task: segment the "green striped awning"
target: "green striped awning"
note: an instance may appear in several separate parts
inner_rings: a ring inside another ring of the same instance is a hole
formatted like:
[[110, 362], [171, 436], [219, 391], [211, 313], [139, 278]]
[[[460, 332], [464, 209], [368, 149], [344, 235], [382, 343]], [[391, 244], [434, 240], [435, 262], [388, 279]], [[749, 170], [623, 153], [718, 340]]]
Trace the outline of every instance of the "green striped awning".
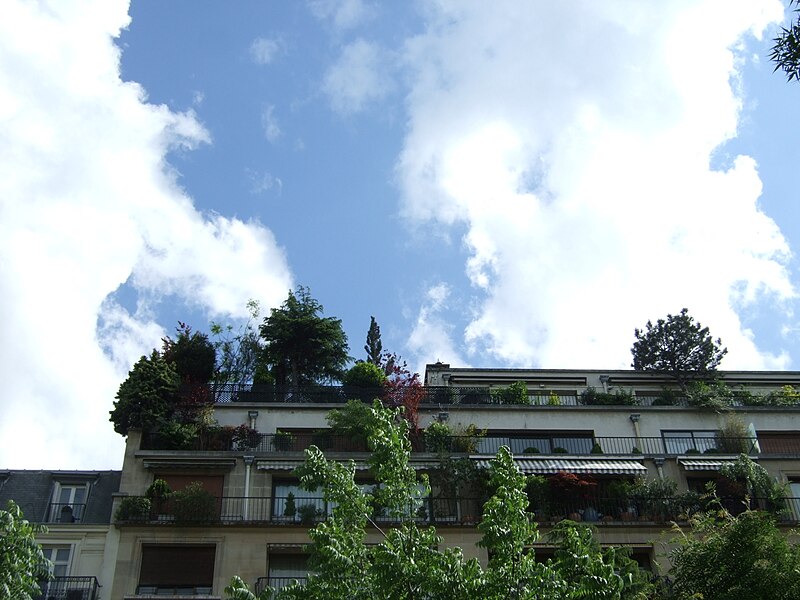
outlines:
[[[647, 469], [641, 462], [633, 460], [595, 459], [537, 459], [515, 458], [514, 462], [523, 474], [552, 474], [562, 471], [573, 473], [641, 475], [646, 474]], [[484, 458], [476, 461], [478, 467], [488, 468], [491, 462]]]

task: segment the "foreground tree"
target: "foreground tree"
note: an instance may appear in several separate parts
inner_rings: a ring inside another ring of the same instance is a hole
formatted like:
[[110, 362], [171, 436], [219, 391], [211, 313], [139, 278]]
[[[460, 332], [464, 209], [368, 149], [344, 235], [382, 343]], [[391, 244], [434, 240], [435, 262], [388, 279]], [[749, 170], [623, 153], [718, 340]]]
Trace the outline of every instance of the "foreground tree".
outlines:
[[673, 582], [672, 590], [677, 599], [702, 598], [706, 600], [787, 600], [800, 598], [800, 548], [788, 541], [787, 536], [777, 529], [774, 517], [764, 512], [749, 510], [735, 517], [721, 509], [695, 517], [690, 531], [678, 538], [676, 547], [671, 554], [673, 567], [670, 572]]
[[20, 509], [13, 501], [9, 501], [5, 510], [0, 509], [0, 599], [29, 600], [41, 596], [39, 582], [49, 578], [48, 562], [45, 558], [41, 546], [35, 542], [35, 534], [46, 531], [43, 526], [32, 524], [25, 520]]
[[[409, 463], [410, 449], [407, 424], [398, 410], [382, 409], [377, 402], [372, 409], [369, 439], [371, 471], [379, 484], [367, 493], [354, 481], [355, 465], [328, 461], [315, 446], [307, 451], [305, 464], [296, 470], [303, 487], [309, 491], [322, 488], [324, 499], [334, 509], [329, 517], [309, 532], [311, 539], [310, 567], [313, 573], [305, 585], [293, 584], [279, 591], [266, 590], [260, 598], [328, 600], [372, 599], [379, 600], [458, 600], [477, 597], [483, 600], [592, 598], [597, 599], [633, 598], [627, 592], [646, 593], [645, 588], [634, 587], [634, 570], [629, 559], [612, 551], [601, 552], [589, 529], [567, 521], [560, 523], [553, 541], [560, 546], [556, 559], [539, 564], [529, 546], [539, 535], [528, 506], [524, 477], [518, 470], [507, 447], [502, 448], [492, 463], [491, 478], [494, 494], [485, 505], [480, 530], [483, 534], [481, 545], [489, 551], [490, 561], [485, 571], [476, 559], [465, 560], [460, 548], [441, 548], [441, 539], [433, 527], [420, 527], [416, 518], [429, 490], [426, 476], [419, 478]], [[225, 591], [232, 600], [254, 600], [254, 596], [240, 579], [234, 579]], [[398, 525], [383, 531], [372, 517], [377, 508]], [[365, 544], [367, 529], [378, 531], [383, 540], [377, 544]]]
[[793, 12], [797, 15], [796, 20], [787, 28], [782, 26], [780, 35], [773, 40], [774, 42], [769, 55], [770, 60], [775, 64], [774, 71], [781, 70], [786, 74], [788, 81], [796, 80], [800, 82], [800, 0], [790, 0], [789, 7], [794, 6]]
[[660, 372], [671, 375], [685, 391], [688, 380], [706, 376], [714, 372], [727, 352], [727, 348], [722, 348], [720, 338], [714, 340], [710, 334], [708, 328], [704, 328], [688, 314], [688, 309], [684, 308], [678, 315], [667, 314], [666, 319], [659, 319], [654, 326], [649, 320], [645, 330], [635, 329], [636, 340], [632, 348], [633, 362], [633, 369]]
[[224, 326], [216, 322], [211, 322], [210, 329], [212, 337], [212, 343], [217, 355], [217, 363], [213, 379], [215, 384], [234, 384], [267, 383], [259, 378], [257, 369], [260, 355], [262, 351], [259, 335], [254, 325], [260, 316], [260, 306], [257, 300], [250, 299], [247, 303], [248, 319], [235, 330], [233, 325], [228, 324]]
[[263, 363], [269, 368], [277, 384], [295, 386], [340, 379], [349, 360], [347, 338], [340, 319], [322, 316], [323, 306], [311, 296], [308, 288], [298, 287], [294, 292], [290, 292], [285, 302], [278, 309], [273, 309], [260, 327], [260, 334], [265, 346], [262, 352]]

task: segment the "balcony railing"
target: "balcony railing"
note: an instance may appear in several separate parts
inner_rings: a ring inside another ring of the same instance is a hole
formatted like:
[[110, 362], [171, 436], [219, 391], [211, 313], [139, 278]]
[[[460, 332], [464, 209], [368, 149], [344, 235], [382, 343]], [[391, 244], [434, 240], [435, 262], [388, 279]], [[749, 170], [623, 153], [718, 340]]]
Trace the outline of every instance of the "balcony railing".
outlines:
[[65, 576], [53, 578], [53, 580], [40, 583], [41, 594], [34, 599], [36, 600], [98, 600], [100, 587], [96, 578], [92, 576]]
[[82, 521], [86, 505], [83, 503], [49, 503], [47, 523], [76, 523]]
[[307, 577], [261, 577], [256, 580], [255, 591], [257, 596], [261, 594], [266, 588], [272, 588], [277, 590], [282, 589], [294, 582], [305, 584], [307, 580]]
[[[686, 520], [694, 514], [712, 508], [710, 501], [699, 496], [682, 496], [667, 498], [643, 498], [623, 499], [592, 495], [552, 499], [531, 499], [528, 509], [540, 522], [554, 522], [567, 519], [603, 524], [644, 524]], [[122, 523], [126, 524], [171, 525], [227, 525], [238, 524], [296, 526], [311, 527], [324, 520], [331, 514], [334, 505], [318, 497], [286, 497], [219, 497], [219, 512], [210, 519], [207, 515], [197, 521], [190, 518], [177, 519], [168, 513], [142, 515], [138, 518], [132, 517]], [[477, 524], [481, 519], [483, 499], [432, 496], [413, 503], [403, 515], [393, 515], [377, 507], [369, 517], [376, 524], [394, 524], [411, 520], [423, 525], [448, 526]], [[782, 523], [793, 524], [800, 522], [800, 497], [784, 498], [782, 506], [776, 506], [763, 499], [751, 499], [749, 506], [779, 514]], [[723, 498], [719, 500], [726, 509], [735, 514], [746, 510], [742, 498]]]

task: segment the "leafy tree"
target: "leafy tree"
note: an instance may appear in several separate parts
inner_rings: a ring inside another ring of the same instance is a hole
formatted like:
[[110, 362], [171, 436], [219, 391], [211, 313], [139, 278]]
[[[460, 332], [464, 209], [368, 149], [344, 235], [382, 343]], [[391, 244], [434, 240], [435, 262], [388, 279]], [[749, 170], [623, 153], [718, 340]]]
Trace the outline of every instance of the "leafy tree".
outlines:
[[247, 302], [249, 317], [235, 332], [231, 324], [224, 326], [212, 321], [209, 328], [213, 339], [212, 343], [217, 355], [217, 364], [213, 379], [214, 383], [227, 384], [264, 383], [257, 376], [258, 359], [262, 351], [259, 335], [254, 326], [260, 315], [260, 306], [258, 301], [252, 299]]
[[421, 382], [419, 373], [412, 373], [408, 367], [406, 361], [402, 360], [397, 354], [385, 352], [381, 359], [381, 366], [387, 378], [385, 385], [384, 405], [392, 408], [403, 407], [403, 416], [409, 424], [413, 435], [417, 435], [419, 430], [418, 415], [419, 406], [425, 396], [425, 389]]
[[340, 319], [322, 316], [323, 306], [311, 296], [308, 288], [300, 286], [294, 292], [290, 292], [285, 302], [278, 309], [272, 309], [260, 327], [260, 334], [265, 344], [262, 354], [263, 361], [270, 369], [277, 383], [295, 386], [340, 379], [349, 360], [347, 338]]
[[366, 445], [368, 437], [374, 426], [374, 413], [368, 404], [356, 399], [351, 399], [342, 408], [329, 411], [327, 419], [332, 434], [351, 440], [355, 444], [362, 444]]
[[168, 337], [163, 339], [162, 357], [169, 363], [173, 364], [182, 383], [190, 385], [205, 385], [213, 378], [216, 362], [216, 351], [214, 346], [209, 340], [206, 334], [192, 331], [191, 327], [183, 322], [179, 322], [176, 341]]
[[667, 314], [666, 319], [659, 319], [654, 326], [649, 320], [645, 330], [635, 329], [636, 340], [632, 348], [633, 361], [632, 365], [634, 369], [667, 373], [676, 379], [682, 389], [686, 389], [687, 382], [693, 378], [706, 376], [714, 372], [727, 352], [727, 348], [721, 348], [721, 340], [712, 338], [707, 327], [705, 329], [688, 314], [688, 309], [684, 308], [678, 315]]
[[800, 0], [790, 0], [789, 7], [794, 6], [793, 12], [797, 14], [797, 20], [787, 28], [782, 26], [780, 35], [773, 40], [774, 44], [770, 50], [769, 58], [775, 65], [774, 71], [783, 70], [787, 77], [788, 81], [796, 80], [800, 81]]
[[367, 362], [376, 365], [381, 365], [382, 347], [380, 328], [373, 315], [371, 318], [370, 324], [364, 348], [367, 354]]
[[[601, 553], [589, 530], [569, 521], [561, 524], [559, 537], [553, 540], [561, 547], [555, 559], [544, 564], [537, 562], [529, 545], [539, 537], [536, 525], [527, 509], [526, 480], [517, 469], [508, 448], [502, 447], [491, 466], [491, 483], [495, 491], [484, 507], [480, 530], [483, 534], [481, 545], [489, 550], [490, 562], [485, 571], [476, 559], [465, 560], [460, 548], [441, 548], [441, 540], [433, 527], [420, 527], [415, 517], [429, 488], [426, 477], [419, 478], [410, 464], [409, 426], [396, 409], [384, 409], [376, 402], [369, 427], [370, 467], [380, 485], [365, 493], [354, 481], [355, 465], [328, 461], [315, 446], [306, 451], [306, 463], [296, 470], [304, 490], [322, 489], [325, 502], [334, 507], [330, 516], [309, 532], [311, 539], [310, 567], [313, 573], [305, 585], [295, 583], [279, 591], [265, 591], [259, 598], [341, 600], [354, 598], [372, 600], [410, 600], [414, 598], [441, 600], [476, 598], [491, 600], [521, 599], [632, 598], [632, 562], [611, 552]], [[225, 592], [233, 600], [255, 600], [254, 596], [240, 579], [235, 578]], [[383, 531], [371, 517], [377, 505], [399, 525]], [[378, 530], [383, 540], [378, 544], [366, 545], [366, 529]], [[647, 588], [634, 589], [645, 598]]]
[[9, 501], [5, 510], [0, 510], [0, 598], [20, 600], [30, 600], [42, 595], [38, 583], [50, 577], [48, 562], [45, 558], [40, 545], [35, 540], [35, 534], [47, 531], [45, 527], [31, 523], [24, 519], [22, 512], [13, 501]]
[[114, 430], [121, 435], [127, 435], [130, 428], [155, 429], [160, 422], [173, 416], [180, 380], [174, 364], [167, 362], [158, 351], [154, 350], [150, 356], [142, 356], [129, 373], [127, 378], [120, 386], [114, 404], [114, 408], [110, 413], [110, 420], [114, 425]]
[[800, 547], [790, 543], [785, 535], [779, 531], [772, 516], [761, 511], [747, 511], [735, 517], [721, 509], [695, 517], [690, 531], [679, 536], [675, 541], [678, 545], [671, 553], [672, 567], [670, 574], [673, 580], [673, 591], [676, 598], [702, 598], [706, 600], [787, 600], [800, 598]]
[[367, 389], [372, 391], [377, 390], [382, 390], [387, 378], [382, 369], [378, 366], [370, 362], [359, 361], [346, 372], [342, 380], [343, 384], [350, 387]]

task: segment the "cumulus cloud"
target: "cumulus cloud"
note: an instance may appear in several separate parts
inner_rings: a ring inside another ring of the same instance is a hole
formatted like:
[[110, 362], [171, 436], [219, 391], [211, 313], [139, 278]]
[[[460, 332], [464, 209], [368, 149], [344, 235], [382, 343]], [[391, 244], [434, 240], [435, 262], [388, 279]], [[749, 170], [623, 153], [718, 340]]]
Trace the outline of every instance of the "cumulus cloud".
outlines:
[[318, 19], [331, 22], [335, 29], [341, 31], [346, 31], [354, 28], [362, 24], [367, 21], [373, 16], [375, 11], [372, 5], [362, 0], [309, 0], [309, 7], [313, 15]]
[[272, 63], [282, 50], [282, 45], [279, 39], [273, 38], [264, 38], [258, 37], [250, 44], [250, 55], [253, 62], [259, 65], [266, 65]]
[[512, 366], [571, 367], [629, 367], [633, 328], [685, 306], [731, 349], [724, 368], [785, 368], [787, 356], [762, 353], [739, 315], [758, 300], [789, 301], [796, 294], [787, 272], [789, 246], [775, 223], [758, 206], [761, 185], [755, 161], [742, 155], [721, 171], [709, 167], [714, 149], [736, 135], [742, 104], [737, 68], [741, 65], [742, 40], [783, 17], [780, 1], [730, 1], [722, 13], [714, 2], [632, 3], [471, 3], [444, 0], [428, 11], [425, 32], [407, 42], [404, 57], [413, 84], [408, 98], [409, 128], [397, 166], [405, 213], [420, 222], [464, 227], [465, 272], [474, 289], [474, 310], [463, 337], [472, 352]]
[[428, 288], [425, 293], [425, 300], [419, 311], [406, 345], [415, 357], [418, 363], [416, 371], [423, 374], [425, 365], [440, 360], [449, 361], [460, 367], [469, 367], [466, 361], [461, 357], [456, 345], [452, 339], [452, 325], [447, 321], [448, 301], [451, 294], [451, 288], [445, 283], [441, 282]]
[[[163, 295], [209, 314], [227, 317], [246, 316], [245, 300], [258, 297], [267, 305], [278, 305], [293, 284], [285, 256], [270, 232], [258, 223], [199, 213], [178, 184], [165, 158], [171, 148], [191, 149], [211, 139], [194, 112], [179, 113], [147, 103], [145, 91], [137, 84], [119, 80], [119, 51], [113, 40], [128, 23], [126, 2], [97, 1], [80, 3], [6, 3], [0, 26], [0, 199], [0, 287], [4, 301], [0, 366], [4, 387], [0, 419], [0, 466], [34, 468], [107, 468], [121, 465], [123, 443], [107, 420], [115, 393], [133, 361], [158, 343], [165, 330], [152, 317], [154, 303]], [[131, 313], [114, 300], [113, 292], [125, 284], [139, 294], [139, 307]]]
[[332, 107], [337, 112], [345, 115], [362, 111], [371, 103], [377, 102], [386, 96], [392, 87], [392, 82], [388, 74], [387, 65], [390, 61], [385, 50], [375, 43], [359, 39], [344, 47], [340, 56], [328, 70], [324, 77], [323, 90], [329, 97]]
[[281, 131], [279, 123], [274, 113], [275, 109], [274, 105], [266, 105], [262, 112], [262, 128], [263, 126], [265, 136], [269, 142], [274, 143], [280, 138], [282, 132]]

